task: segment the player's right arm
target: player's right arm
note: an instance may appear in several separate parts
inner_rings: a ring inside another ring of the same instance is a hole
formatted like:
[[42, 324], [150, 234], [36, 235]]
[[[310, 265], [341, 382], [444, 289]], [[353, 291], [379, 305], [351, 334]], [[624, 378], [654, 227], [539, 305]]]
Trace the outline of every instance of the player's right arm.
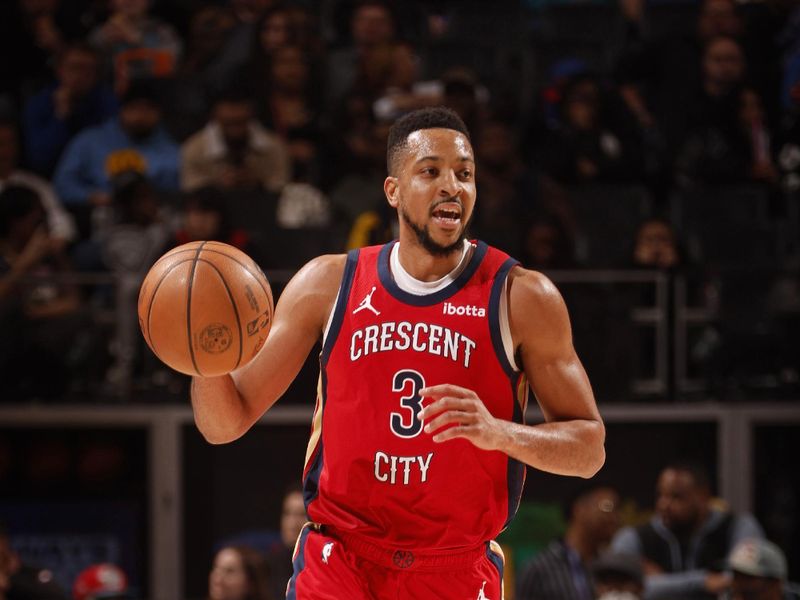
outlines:
[[334, 304], [346, 261], [346, 255], [326, 255], [314, 259], [307, 264], [290, 280], [278, 301], [271, 330], [260, 352], [250, 363], [231, 374], [218, 377], [194, 377], [192, 381], [191, 399], [196, 425], [207, 441], [217, 444], [233, 441], [245, 433], [275, 402], [284, 393], [296, 376], [314, 345], [321, 336]]

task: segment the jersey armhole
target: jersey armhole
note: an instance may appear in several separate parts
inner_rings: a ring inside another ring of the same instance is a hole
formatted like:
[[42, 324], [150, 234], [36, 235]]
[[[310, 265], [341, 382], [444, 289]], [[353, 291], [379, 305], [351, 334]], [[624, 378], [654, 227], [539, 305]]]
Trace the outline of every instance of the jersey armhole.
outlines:
[[333, 304], [327, 320], [326, 325], [323, 332], [322, 343], [323, 347], [325, 345], [330, 328], [332, 324], [336, 309], [338, 305], [341, 292], [341, 286], [337, 293], [335, 300]]
[[347, 259], [340, 286], [335, 299], [334, 306], [330, 314], [323, 334], [321, 355], [320, 359], [322, 364], [326, 363], [338, 334], [341, 327], [347, 305], [359, 255], [359, 249], [355, 249], [348, 252]]
[[493, 280], [490, 294], [489, 307], [489, 327], [495, 355], [509, 379], [516, 380], [520, 370], [516, 364], [508, 314], [508, 276], [512, 268], [519, 263], [513, 258], [507, 258], [498, 269]]
[[506, 276], [503, 282], [501, 296], [501, 300], [499, 304], [498, 316], [500, 333], [502, 340], [502, 344], [507, 361], [515, 372], [522, 371], [516, 361], [508, 313], [508, 277]]

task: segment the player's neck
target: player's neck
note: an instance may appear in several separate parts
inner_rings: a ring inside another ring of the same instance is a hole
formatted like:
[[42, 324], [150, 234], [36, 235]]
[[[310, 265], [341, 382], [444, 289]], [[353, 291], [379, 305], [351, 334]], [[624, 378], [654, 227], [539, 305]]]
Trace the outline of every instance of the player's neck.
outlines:
[[435, 256], [420, 245], [412, 242], [400, 240], [398, 244], [398, 255], [399, 263], [408, 275], [421, 282], [430, 282], [439, 280], [446, 276], [458, 267], [462, 260], [466, 251], [466, 245], [445, 256]]

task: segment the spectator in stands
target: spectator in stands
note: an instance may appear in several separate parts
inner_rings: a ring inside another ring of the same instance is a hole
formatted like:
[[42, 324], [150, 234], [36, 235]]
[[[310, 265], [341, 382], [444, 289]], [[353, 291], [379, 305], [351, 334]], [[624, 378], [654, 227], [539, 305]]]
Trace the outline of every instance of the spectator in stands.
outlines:
[[[256, 26], [257, 34], [254, 39], [247, 69], [252, 74], [258, 75], [269, 71], [269, 65], [275, 52], [285, 46], [299, 46], [316, 67], [323, 54], [323, 43], [320, 37], [314, 16], [306, 9], [301, 6], [286, 5], [278, 3], [263, 13]], [[321, 80], [323, 74], [315, 72], [313, 78]]]
[[624, 136], [607, 122], [603, 109], [604, 105], [603, 92], [596, 78], [588, 74], [576, 77], [565, 86], [559, 107], [560, 115], [560, 124], [541, 144], [539, 155], [545, 171], [559, 182], [570, 184], [590, 182], [628, 182], [640, 180], [642, 175], [641, 152], [634, 140]]
[[551, 213], [535, 213], [526, 219], [523, 228], [523, 242], [521, 258], [524, 265], [528, 268], [539, 270], [568, 269], [576, 267], [575, 246], [573, 237], [561, 219]]
[[143, 276], [163, 252], [171, 231], [167, 224], [169, 216], [158, 195], [157, 191], [145, 175], [136, 170], [122, 171], [114, 177], [112, 206], [114, 213], [111, 225], [100, 237], [106, 264], [114, 270], [135, 273]]
[[456, 111], [474, 135], [478, 133], [488, 114], [489, 93], [486, 87], [482, 84], [477, 75], [471, 68], [463, 65], [456, 65], [443, 72], [440, 78], [442, 85], [443, 99], [442, 103]]
[[645, 573], [645, 598], [654, 600], [662, 598], [711, 598], [728, 590], [732, 578], [724, 572], [726, 557], [739, 541], [749, 538], [763, 538], [762, 529], [753, 517], [747, 514], [734, 515], [712, 505], [710, 483], [704, 469], [687, 463], [676, 463], [663, 469], [658, 477], [655, 514], [649, 522], [638, 527], [627, 527], [619, 531], [613, 540], [612, 547], [614, 551], [642, 557]]
[[217, 63], [221, 52], [235, 25], [234, 16], [228, 8], [212, 4], [202, 4], [196, 8], [189, 18], [188, 35], [185, 52], [173, 78], [165, 83], [165, 123], [170, 133], [181, 142], [203, 127], [207, 118], [212, 100], [224, 89], [224, 84], [220, 79]]
[[18, 554], [12, 547], [9, 534], [4, 523], [0, 522], [0, 600], [66, 600], [67, 596], [55, 582], [51, 570], [39, 569], [23, 563]]
[[669, 222], [660, 218], [650, 218], [641, 223], [636, 231], [633, 253], [633, 265], [639, 268], [654, 269], [673, 272], [680, 268], [684, 263], [683, 253], [678, 241], [676, 232]]
[[286, 587], [293, 573], [292, 558], [294, 549], [301, 531], [308, 520], [305, 509], [302, 487], [298, 482], [288, 487], [283, 498], [280, 522], [280, 533], [281, 543], [268, 549], [266, 556], [270, 571], [270, 580], [272, 595], [275, 599], [284, 597], [286, 593]]
[[[212, 240], [226, 243], [242, 250], [263, 266], [271, 267], [278, 266], [273, 263], [264, 266], [262, 253], [253, 237], [252, 233], [234, 224], [231, 218], [231, 204], [225, 193], [214, 187], [208, 186], [185, 193], [182, 211], [179, 217], [179, 226], [169, 247], [180, 245], [195, 241]], [[264, 221], [260, 215], [259, 220]]]
[[0, 97], [6, 92], [19, 108], [26, 96], [39, 89], [50, 80], [52, 65], [67, 43], [80, 37], [82, 33], [79, 17], [73, 3], [62, 0], [7, 0], [0, 5], [0, 51], [4, 58], [0, 63]]
[[274, 0], [228, 0], [227, 5], [233, 18], [233, 24], [225, 37], [224, 42], [206, 69], [209, 81], [218, 83], [214, 92], [219, 93], [236, 84], [249, 60], [253, 46], [258, 35], [258, 27], [259, 21], [263, 14], [274, 4]]
[[373, 111], [376, 118], [382, 121], [391, 122], [406, 112], [427, 106], [444, 105], [455, 110], [476, 136], [489, 114], [488, 105], [489, 93], [486, 87], [481, 84], [473, 70], [466, 66], [459, 65], [448, 68], [438, 78], [420, 81], [418, 77], [420, 71], [419, 58], [415, 48], [406, 43], [395, 43], [384, 47], [383, 55], [376, 53], [376, 59], [370, 67], [378, 75], [372, 87], [373, 92], [364, 94], [368, 98], [374, 96]]
[[691, 106], [698, 91], [696, 86], [700, 80], [703, 48], [712, 37], [725, 36], [736, 39], [741, 37], [745, 24], [738, 13], [735, 0], [703, 0], [699, 7], [694, 31], [688, 34], [682, 30], [663, 39], [651, 39], [646, 36], [645, 16], [642, 2], [635, 0], [622, 5], [636, 8], [622, 11], [628, 22], [627, 37], [617, 68], [617, 74], [623, 97], [640, 124], [645, 129], [657, 128], [665, 139], [669, 150], [674, 151], [684, 136], [686, 127], [686, 109]]
[[[65, 204], [80, 212], [85, 212], [99, 207], [106, 209], [111, 204], [112, 177], [123, 171], [133, 169], [143, 172], [159, 191], [173, 191], [178, 189], [179, 159], [179, 148], [162, 127], [161, 108], [159, 98], [151, 82], [140, 81], [131, 85], [122, 99], [119, 115], [99, 126], [86, 130], [73, 139], [64, 152], [57, 167], [54, 178], [55, 187]], [[96, 216], [108, 211], [95, 211]]]
[[475, 236], [515, 256], [520, 256], [525, 213], [533, 210], [539, 198], [537, 177], [521, 160], [510, 126], [500, 121], [492, 121], [484, 124], [474, 135], [474, 145], [476, 156], [476, 167], [481, 173], [478, 191], [481, 201], [476, 210], [471, 228]]
[[590, 566], [595, 586], [596, 595], [598, 600], [642, 600], [644, 591], [644, 577], [640, 557], [616, 553], [608, 549]]
[[73, 583], [73, 600], [127, 600], [131, 598], [128, 587], [128, 579], [124, 571], [116, 565], [109, 563], [102, 563], [89, 566], [80, 572]]
[[351, 45], [333, 51], [328, 57], [327, 74], [327, 96], [331, 104], [337, 104], [346, 97], [348, 93], [356, 87], [359, 74], [369, 75], [368, 64], [387, 64], [380, 58], [387, 55], [387, 50], [396, 41], [396, 26], [395, 19], [387, 3], [380, 0], [362, 0], [356, 4], [350, 19]]
[[264, 556], [254, 549], [244, 546], [225, 546], [216, 553], [209, 576], [209, 585], [208, 600], [273, 600], [270, 593], [268, 568]]
[[66, 211], [50, 183], [35, 175], [18, 168], [19, 156], [19, 143], [16, 123], [0, 120], [0, 193], [6, 187], [10, 185], [27, 187], [33, 189], [38, 195], [46, 213], [50, 234], [55, 242], [63, 248], [67, 243], [75, 240], [77, 232], [74, 220], [70, 214]]
[[771, 542], [763, 539], [746, 539], [738, 543], [733, 549], [728, 559], [728, 566], [732, 572], [733, 579], [729, 596], [730, 600], [788, 600], [800, 597], [795, 589], [787, 583], [788, 570], [785, 555], [779, 547]]
[[53, 240], [47, 228], [46, 215], [38, 194], [31, 188], [19, 186], [7, 186], [0, 195], [0, 318], [3, 337], [0, 352], [0, 372], [5, 374], [0, 383], [5, 388], [1, 394], [4, 398], [35, 397], [57, 398], [66, 391], [72, 372], [84, 357], [77, 356], [80, 345], [75, 342], [85, 324], [81, 310], [80, 296], [76, 287], [57, 277], [70, 271], [69, 264], [61, 246]]
[[97, 125], [116, 114], [118, 102], [111, 90], [98, 81], [98, 56], [91, 47], [83, 43], [74, 43], [69, 45], [59, 54], [55, 67], [56, 80], [27, 101], [24, 110], [24, 130], [27, 162], [36, 171], [46, 177], [51, 175], [62, 152], [71, 139], [83, 129]]
[[114, 301], [115, 319], [114, 340], [111, 345], [113, 362], [106, 372], [105, 378], [110, 388], [110, 393], [124, 396], [130, 392], [136, 365], [143, 346], [138, 324], [136, 306], [141, 282], [148, 270], [164, 252], [171, 235], [166, 212], [153, 186], [139, 170], [119, 172], [113, 179], [113, 219], [97, 237], [103, 266], [115, 275], [116, 285]]
[[212, 118], [203, 129], [189, 138], [181, 147], [181, 189], [188, 191], [209, 185], [213, 185], [226, 190], [242, 190], [265, 189], [277, 193], [290, 179], [290, 160], [286, 146], [277, 136], [260, 125], [255, 118], [251, 100], [246, 93], [233, 90], [221, 95], [214, 103]]
[[[331, 192], [331, 201], [336, 218], [346, 229], [358, 232], [351, 247], [362, 247], [367, 239], [384, 240], [387, 230], [391, 233], [392, 211], [385, 212], [386, 199], [382, 187], [386, 171], [385, 147], [389, 125], [371, 120], [370, 105], [359, 97], [354, 96], [348, 99], [349, 113], [342, 123], [341, 129], [344, 133], [343, 148], [339, 171], [343, 174]], [[366, 233], [377, 228], [381, 232], [376, 235]], [[390, 235], [385, 241], [393, 239], [395, 235]], [[365, 219], [357, 224], [363, 215]]]
[[272, 51], [267, 71], [254, 75], [255, 80], [262, 83], [256, 93], [257, 116], [264, 125], [279, 136], [288, 149], [293, 171], [292, 180], [321, 184], [324, 164], [324, 141], [322, 97], [311, 56], [299, 44], [287, 43]]
[[165, 78], [174, 74], [180, 55], [182, 42], [171, 26], [157, 18], [149, 15], [150, 0], [110, 0], [109, 5], [111, 13], [108, 19], [90, 34], [89, 41], [105, 57], [111, 61], [114, 87], [118, 93], [123, 93], [132, 81], [139, 79]]
[[780, 175], [773, 159], [771, 132], [766, 122], [762, 101], [752, 88], [742, 88], [735, 91], [731, 98], [717, 106], [714, 117], [709, 109], [707, 119], [693, 129], [689, 134], [676, 160], [678, 182], [684, 185], [702, 184], [725, 185], [740, 183], [762, 184], [768, 187], [777, 186]]
[[564, 538], [553, 542], [533, 559], [520, 575], [515, 598], [519, 600], [559, 599], [568, 600], [591, 600], [595, 598], [594, 587], [589, 568], [591, 563], [609, 543], [619, 525], [619, 496], [615, 490], [605, 485], [593, 484], [580, 490], [574, 497], [569, 508], [569, 521]]

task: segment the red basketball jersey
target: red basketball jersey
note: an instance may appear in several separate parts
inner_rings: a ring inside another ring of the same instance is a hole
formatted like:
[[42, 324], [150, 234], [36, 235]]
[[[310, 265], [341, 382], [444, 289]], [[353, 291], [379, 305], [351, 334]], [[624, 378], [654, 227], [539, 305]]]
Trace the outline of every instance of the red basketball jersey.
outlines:
[[390, 548], [441, 551], [474, 546], [496, 537], [516, 512], [524, 480], [524, 466], [500, 451], [483, 451], [462, 438], [436, 444], [417, 415], [424, 402], [417, 391], [426, 386], [449, 383], [474, 390], [495, 417], [521, 422], [528, 388], [524, 377], [511, 366], [504, 350], [499, 323], [499, 309], [505, 280], [516, 261], [481, 242], [476, 242], [471, 259], [456, 280], [436, 293], [420, 296], [403, 291], [393, 280], [388, 263], [393, 243], [356, 250], [349, 254], [332, 319], [323, 345], [318, 396], [304, 474], [305, 498], [310, 519]]

